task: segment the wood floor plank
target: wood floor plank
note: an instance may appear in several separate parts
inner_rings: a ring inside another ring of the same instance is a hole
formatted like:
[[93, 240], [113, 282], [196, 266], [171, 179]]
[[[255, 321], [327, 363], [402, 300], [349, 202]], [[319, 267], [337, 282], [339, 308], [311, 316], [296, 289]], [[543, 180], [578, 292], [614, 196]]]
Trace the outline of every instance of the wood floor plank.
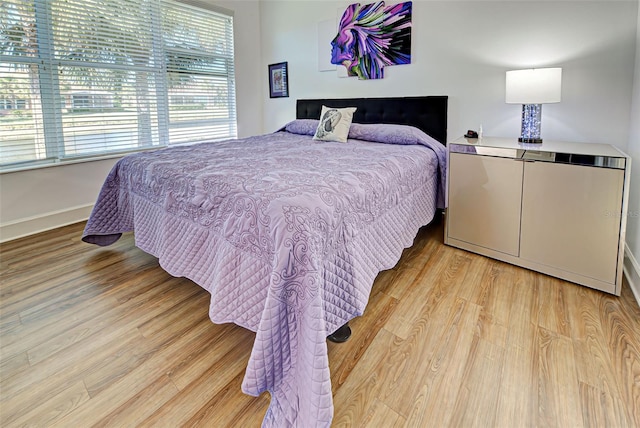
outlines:
[[[406, 249], [396, 266], [378, 275], [364, 315], [352, 320], [353, 337], [344, 344], [328, 343], [335, 414], [332, 427], [512, 427], [575, 426], [620, 428], [640, 426], [640, 308], [625, 281], [620, 298], [443, 245], [443, 222], [437, 222], [420, 230], [412, 247]], [[133, 234], [125, 234], [116, 244], [102, 249], [79, 241], [84, 225], [80, 223], [0, 245], [0, 426], [10, 428], [22, 426], [72, 427], [81, 426], [115, 427], [146, 426], [259, 427], [269, 404], [269, 393], [253, 398], [240, 390], [255, 334], [235, 325], [215, 325], [208, 319], [209, 294], [189, 280], [171, 277], [159, 267], [157, 259], [135, 248]]]
[[[56, 396], [63, 395], [65, 391], [78, 381], [82, 379], [79, 372], [85, 372], [91, 365], [96, 364], [104, 358], [101, 348], [96, 348], [85, 350], [68, 350], [61, 359], [46, 360], [35, 366], [26, 369], [3, 381], [0, 418], [0, 425], [10, 424], [28, 409], [39, 408]], [[123, 332], [118, 333], [118, 342], [126, 346], [130, 346], [141, 338], [135, 331]], [[102, 343], [102, 349], [114, 349], [115, 342]]]
[[590, 385], [580, 382], [580, 390], [581, 406], [584, 426], [596, 428], [605, 427], [619, 428], [633, 427], [626, 418], [626, 412], [621, 400]]
[[178, 394], [178, 389], [171, 381], [168, 376], [161, 375], [153, 382], [108, 414], [96, 422], [92, 427], [96, 428], [138, 426], [156, 411], [164, 406], [172, 398]]
[[[450, 324], [452, 303], [456, 298], [456, 292], [463, 284], [469, 259], [463, 253], [449, 248], [448, 257], [434, 257], [429, 260], [434, 260], [433, 271], [438, 271], [446, 267], [447, 272], [443, 275], [441, 280], [433, 281], [428, 277], [416, 284], [426, 298], [420, 299], [422, 303], [414, 308], [414, 315], [410, 321], [403, 309], [397, 310], [394, 315], [401, 319], [402, 334], [409, 329], [405, 337], [396, 338], [389, 354], [381, 360], [386, 364], [376, 369], [382, 374], [378, 376], [380, 386], [384, 389], [379, 393], [384, 401], [405, 416], [409, 415], [411, 403], [406, 401], [400, 402], [405, 395], [411, 396], [418, 393], [423, 385], [415, 382], [409, 385], [407, 390], [393, 394], [396, 389], [394, 384], [399, 378], [410, 377], [417, 379], [424, 377], [429, 368], [429, 361], [437, 348], [437, 344]], [[385, 325], [385, 329], [392, 329], [397, 324], [392, 317]], [[412, 301], [416, 296], [404, 298], [404, 302]], [[449, 263], [449, 255], [454, 262]]]
[[385, 293], [390, 296], [393, 296], [394, 283], [399, 273], [397, 269], [392, 268], [380, 272], [376, 278], [375, 287], [372, 287], [370, 298], [374, 298], [377, 294], [381, 293]]
[[586, 384], [603, 393], [618, 400], [622, 395], [608, 348], [598, 338], [604, 337], [603, 326], [600, 320], [599, 311], [599, 292], [594, 290], [575, 286], [566, 294], [572, 329], [571, 335], [575, 352], [575, 365], [578, 379], [581, 384]]
[[[469, 259], [456, 251], [447, 272], [429, 291], [424, 301], [421, 312], [416, 316], [407, 339], [402, 343], [397, 352], [401, 355], [406, 353], [409, 357], [403, 357], [400, 361], [407, 361], [405, 374], [421, 382], [413, 382], [406, 386], [406, 394], [413, 396], [419, 394], [422, 388], [422, 382], [431, 383], [433, 374], [438, 372], [434, 367], [440, 365], [438, 359], [443, 358], [440, 353], [443, 349], [452, 350], [459, 343], [451, 338], [454, 330], [463, 338], [469, 338], [474, 332], [475, 324], [467, 329], [463, 321], [467, 318], [460, 315], [460, 310], [472, 316], [480, 312], [480, 308], [458, 297], [458, 292], [465, 287], [465, 282], [467, 270], [470, 266]], [[411, 402], [402, 399], [403, 394], [396, 394], [393, 398], [385, 401], [406, 417], [413, 411]], [[465, 311], [462, 307], [466, 305], [471, 310]], [[477, 323], [477, 317], [474, 322]]]
[[351, 321], [350, 325], [353, 331], [358, 331], [345, 343], [338, 343], [328, 342], [329, 363], [330, 367], [332, 382], [332, 389], [334, 393], [338, 389], [344, 384], [355, 366], [367, 351], [377, 333], [387, 321], [396, 308], [398, 300], [383, 293], [377, 293], [370, 301], [366, 310], [368, 317], [358, 317]]
[[568, 338], [560, 334], [539, 327], [538, 332], [540, 350], [539, 355], [539, 373], [538, 396], [539, 410], [538, 421], [541, 426], [563, 426], [580, 427], [584, 425], [580, 408], [580, 399], [579, 386], [574, 364], [574, 354], [573, 345]]
[[[461, 387], [466, 365], [454, 362], [460, 358], [467, 359], [474, 343], [475, 329], [480, 313], [480, 307], [462, 299], [457, 299], [450, 311], [450, 316], [445, 323], [443, 334], [435, 347], [436, 351], [428, 363], [428, 368], [422, 376], [416, 376], [418, 382], [412, 382], [411, 386], [421, 388], [410, 395], [414, 395], [421, 390], [422, 385], [429, 385], [428, 394], [423, 411], [434, 426], [448, 426], [453, 416], [453, 410]], [[385, 402], [405, 416], [414, 412], [413, 403], [404, 399], [401, 393], [385, 397]]]
[[534, 281], [535, 273], [514, 267], [516, 275], [511, 296], [511, 304], [513, 309], [510, 314], [504, 361], [501, 377], [500, 393], [497, 408], [495, 425], [499, 427], [526, 426], [537, 426], [538, 410], [538, 396], [539, 356], [537, 319], [538, 313], [538, 288]]
[[[149, 261], [148, 256], [142, 256], [139, 251], [131, 248], [123, 252], [104, 254], [102, 259], [88, 270], [77, 268], [86, 262], [76, 260], [65, 266], [57, 266], [51, 270], [41, 271], [36, 277], [30, 277], [24, 281], [24, 289], [14, 292], [2, 297], [2, 311], [8, 314], [15, 313], [22, 313], [25, 317], [29, 312], [37, 317], [45, 317], [46, 315], [38, 310], [38, 305], [54, 307], [56, 303], [60, 303], [60, 299], [66, 300], [69, 295], [75, 295], [83, 303], [99, 294], [95, 284], [109, 285], [113, 283], [110, 278], [121, 275], [124, 266], [133, 262], [132, 269], [140, 268], [143, 260]], [[76, 284], [72, 290], [68, 288], [68, 284]], [[67, 306], [72, 302], [66, 302]]]
[[485, 289], [488, 285], [487, 281], [484, 279], [495, 262], [487, 258], [464, 252], [467, 256], [471, 257], [471, 264], [465, 273], [464, 283], [469, 285], [458, 290], [457, 296], [468, 301], [473, 302], [478, 301], [479, 295], [485, 292]]
[[[223, 426], [232, 427], [261, 427], [270, 399], [268, 392], [266, 392], [257, 397], [249, 397], [245, 395], [241, 400], [237, 400], [233, 395], [229, 402], [223, 408], [223, 412], [228, 412], [233, 415], [228, 424]], [[237, 403], [247, 403], [236, 407]]]
[[[260, 422], [265, 413], [269, 403], [269, 394], [266, 392], [259, 397], [252, 397], [245, 395], [241, 392], [241, 387], [244, 376], [244, 373], [238, 373], [236, 377], [210, 398], [208, 402], [183, 425], [189, 427], [223, 427], [246, 426], [260, 426]], [[229, 402], [234, 403], [233, 407], [228, 405]], [[246, 417], [254, 422], [249, 422]]]
[[[504, 365], [502, 369], [500, 388], [500, 394], [498, 398], [497, 405], [495, 427], [510, 427], [521, 426], [534, 427], [538, 426], [538, 404], [539, 400], [538, 395], [539, 358], [537, 346], [530, 349], [518, 346], [508, 345], [504, 351]], [[532, 339], [537, 341], [537, 335], [533, 335]]]
[[193, 326], [169, 343], [165, 343], [160, 347], [147, 359], [137, 366], [126, 375], [117, 379], [87, 403], [52, 425], [58, 427], [81, 426], [88, 420], [96, 420], [97, 415], [103, 416], [110, 414], [118, 409], [122, 409], [122, 405], [136, 396], [155, 382], [183, 358], [183, 353], [191, 353], [210, 342], [219, 330], [209, 322], [205, 321]]
[[17, 426], [31, 426], [35, 427], [42, 426], [48, 426], [54, 421], [59, 419], [91, 399], [82, 381], [78, 381], [57, 395], [48, 400], [44, 403], [37, 407], [29, 408], [24, 409], [15, 420], [11, 421], [11, 424]]
[[362, 422], [362, 426], [376, 426], [392, 428], [400, 428], [405, 426], [406, 422], [405, 418], [400, 415], [384, 403], [376, 399], [374, 399], [371, 405], [368, 413]]
[[[107, 328], [112, 331], [118, 328], [127, 329], [147, 322], [155, 317], [179, 306], [184, 300], [188, 300], [196, 294], [202, 294], [198, 288], [193, 287], [178, 300], [172, 299], [162, 292], [162, 286], [153, 291], [141, 296], [136, 300], [132, 300], [123, 305], [111, 304], [99, 311], [97, 316], [82, 323], [74, 326], [51, 338], [43, 340], [41, 344], [28, 350], [31, 364], [35, 364], [60, 352], [69, 346], [82, 346], [82, 342], [94, 335], [98, 335]], [[143, 317], [133, 315], [133, 309], [141, 304], [148, 305], [148, 309]], [[179, 286], [179, 281], [165, 281], [163, 285], [168, 288]], [[194, 305], [192, 301], [188, 303]]]
[[112, 275], [118, 271], [104, 269], [108, 266], [123, 263], [139, 267], [144, 261], [155, 262], [152, 257], [135, 249], [131, 239], [127, 242], [123, 242], [116, 246], [89, 252], [79, 244], [74, 244], [69, 253], [61, 256], [59, 261], [56, 256], [61, 249], [49, 249], [49, 254], [40, 261], [30, 254], [29, 263], [20, 268], [13, 268], [3, 272], [2, 277], [3, 281], [11, 282], [11, 287], [3, 287], [0, 296], [4, 308], [8, 310], [12, 309], [10, 305], [20, 301], [23, 305], [13, 311], [20, 311], [24, 307], [32, 307], [24, 302], [25, 297], [32, 299], [41, 297], [38, 293], [45, 292], [50, 292], [57, 286], [66, 284], [80, 277], [91, 279], [92, 273], [98, 271], [105, 275]]
[[[42, 233], [29, 236], [11, 242], [0, 243], [0, 257], [2, 269], [9, 270], [21, 265], [21, 267], [29, 265], [29, 262], [33, 263], [34, 259], [39, 261], [44, 259], [50, 255], [52, 248], [59, 249], [64, 247], [70, 245], [77, 249], [81, 249], [77, 245], [85, 223], [77, 223], [71, 225], [65, 226]], [[14, 244], [19, 242], [19, 247]]]
[[[134, 347], [123, 348], [118, 352], [107, 355], [98, 365], [94, 365], [82, 378], [92, 398], [117, 380], [126, 376], [136, 368], [152, 357], [157, 350], [166, 345], [167, 342], [177, 340], [184, 334], [188, 327], [182, 323], [173, 323], [165, 328], [162, 335], [151, 336], [146, 334], [139, 327], [135, 328], [144, 338]], [[175, 306], [171, 313], [180, 313], [193, 325], [206, 324], [208, 320], [207, 312], [203, 310], [206, 306], [205, 299], [188, 299]], [[201, 305], [192, 305], [197, 301]], [[206, 291], [200, 294], [206, 296]]]
[[29, 367], [29, 359], [26, 351], [16, 354], [15, 354], [8, 358], [3, 358], [0, 362], [0, 382], [2, 382], [7, 378], [11, 377], [16, 373], [24, 370]]
[[[175, 385], [181, 390], [186, 389], [195, 382], [207, 377], [207, 373], [210, 369], [211, 365], [217, 362], [220, 357], [243, 349], [244, 353], [238, 354], [238, 359], [243, 360], [245, 367], [250, 355], [251, 346], [256, 334], [235, 325], [225, 325], [220, 327], [215, 337], [207, 345], [201, 349], [195, 349], [193, 353], [189, 354], [189, 358], [182, 358], [178, 364], [174, 364], [167, 372]], [[224, 340], [229, 336], [234, 337], [234, 340]], [[236, 339], [239, 343], [235, 343]]]
[[[174, 426], [181, 426], [200, 411], [218, 391], [235, 378], [239, 373], [244, 372], [251, 350], [251, 341], [247, 340], [226, 348], [222, 348], [218, 354], [220, 358], [202, 359], [203, 370], [199, 370], [199, 376], [193, 378], [182, 387], [187, 390], [185, 394], [176, 395], [165, 405], [160, 408], [140, 424], [141, 427]], [[215, 348], [215, 345], [229, 343], [224, 340], [216, 344], [211, 344], [210, 348]]]
[[442, 239], [441, 231], [444, 224], [443, 219], [436, 217], [432, 223], [428, 226], [422, 227], [414, 240], [414, 245], [404, 250], [402, 255], [403, 267], [414, 267], [420, 269], [426, 264], [433, 253], [433, 251], [438, 246]]
[[632, 318], [631, 311], [623, 306], [621, 299], [603, 293], [596, 295], [599, 305], [604, 337], [608, 344], [608, 350], [613, 369], [616, 374], [622, 399], [627, 403], [628, 419], [634, 421], [640, 421], [640, 323], [638, 319]]
[[544, 275], [538, 275], [536, 278], [540, 289], [538, 296], [540, 300], [539, 305], [538, 325], [547, 330], [567, 337], [571, 336], [569, 320], [567, 316], [567, 308], [565, 300], [565, 296], [568, 288], [576, 287], [578, 285], [572, 284], [568, 284], [561, 280]]
[[379, 289], [377, 283], [372, 289], [372, 293], [382, 292], [398, 300], [414, 286], [416, 279], [419, 276], [421, 269], [408, 266], [406, 269], [399, 270], [393, 269], [387, 272], [393, 272], [391, 273], [382, 274], [382, 282], [380, 283], [381, 287]]
[[[450, 263], [453, 259], [456, 251], [448, 247], [440, 247], [440, 248], [429, 260], [429, 261], [417, 275], [411, 279], [411, 284], [403, 295], [399, 297], [399, 305], [395, 315], [385, 324], [385, 328], [393, 333], [397, 336], [407, 339], [412, 329], [413, 324], [423, 310], [421, 304], [415, 304], [421, 300], [417, 296], [424, 296], [426, 290], [430, 290], [434, 286], [438, 285], [437, 278], [443, 275], [446, 270], [450, 268]], [[404, 278], [400, 274], [397, 279]]]
[[513, 269], [510, 269], [508, 265], [496, 262], [492, 264], [486, 277], [487, 285], [482, 295], [478, 296], [481, 300], [476, 302], [482, 308], [477, 328], [477, 333], [480, 338], [491, 342], [503, 348], [505, 347], [508, 330], [509, 320], [512, 307], [511, 303], [514, 281]]
[[461, 381], [461, 385], [452, 413], [452, 418], [449, 423], [450, 426], [481, 426], [490, 427], [495, 426], [498, 399], [502, 393], [500, 380], [505, 351], [503, 347], [495, 345], [476, 336], [473, 343], [467, 359], [466, 368]]
[[367, 416], [370, 404], [376, 397], [377, 392], [381, 387], [385, 373], [384, 368], [377, 369], [389, 359], [390, 347], [402, 341], [398, 337], [382, 328], [376, 335], [369, 348], [352, 371], [348, 382], [344, 383], [333, 395], [334, 403], [334, 417], [333, 424], [338, 427], [345, 426], [359, 426]]
[[144, 321], [172, 308], [181, 301], [202, 290], [191, 286], [181, 298], [175, 299], [166, 294], [153, 299], [142, 315], [133, 316], [136, 312], [128, 311], [113, 314], [107, 313], [103, 322], [97, 324], [96, 334], [88, 336], [69, 347], [18, 373], [3, 382], [3, 388], [2, 417], [11, 417], [20, 412], [24, 405], [25, 397], [34, 396], [39, 398], [38, 403], [46, 401], [44, 397], [58, 393], [68, 387], [69, 378], [95, 372], [100, 369], [107, 369], [105, 377], [116, 379], [120, 376], [109, 370], [111, 362], [118, 361], [111, 356], [130, 348], [132, 343], [145, 345], [136, 326]]
[[[161, 295], [176, 284], [166, 280], [169, 276], [156, 268], [154, 272], [146, 277], [146, 284], [142, 287], [137, 287], [131, 280], [121, 282], [120, 287], [128, 290], [145, 289], [136, 293], [139, 301], [122, 302], [118, 301], [116, 296], [111, 295], [113, 289], [99, 291], [94, 292], [96, 297], [88, 300], [86, 304], [66, 305], [57, 315], [55, 310], [49, 313], [49, 317], [41, 316], [37, 320], [31, 319], [25, 324], [21, 323], [20, 327], [3, 336], [3, 345], [1, 355], [9, 357], [16, 353], [32, 350], [38, 346], [44, 345], [46, 341], [65, 342], [62, 338], [56, 339], [62, 335], [74, 335], [74, 330], [88, 330], [97, 331], [104, 323], [108, 324], [112, 322], [114, 316], [140, 305], [151, 303], [153, 298]], [[51, 335], [50, 325], [55, 325], [55, 330], [58, 334]]]

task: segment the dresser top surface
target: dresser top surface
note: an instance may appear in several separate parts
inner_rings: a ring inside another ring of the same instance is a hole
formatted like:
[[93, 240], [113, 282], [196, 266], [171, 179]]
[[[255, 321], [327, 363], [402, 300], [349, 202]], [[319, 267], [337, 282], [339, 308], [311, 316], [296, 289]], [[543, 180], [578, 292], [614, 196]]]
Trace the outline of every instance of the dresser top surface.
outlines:
[[506, 149], [514, 149], [518, 150], [557, 153], [565, 153], [595, 156], [620, 157], [629, 157], [614, 146], [607, 144], [587, 143], [565, 142], [561, 141], [545, 140], [541, 144], [525, 143], [519, 143], [516, 138], [489, 137], [485, 136], [480, 138], [469, 138], [461, 137], [452, 142], [452, 144], [480, 147]]

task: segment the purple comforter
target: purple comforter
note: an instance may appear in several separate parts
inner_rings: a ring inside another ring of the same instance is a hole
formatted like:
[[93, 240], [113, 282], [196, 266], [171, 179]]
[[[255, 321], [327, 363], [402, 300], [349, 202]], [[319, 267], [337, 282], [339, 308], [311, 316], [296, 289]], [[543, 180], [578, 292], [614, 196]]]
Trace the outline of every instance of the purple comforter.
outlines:
[[119, 161], [106, 179], [83, 235], [83, 241], [106, 246], [117, 240], [122, 232], [135, 230], [136, 246], [158, 258], [161, 266], [172, 275], [188, 277], [211, 293], [209, 316], [214, 323], [233, 322], [257, 333], [242, 387], [245, 393], [256, 396], [268, 389], [272, 399], [263, 426], [330, 426], [333, 410], [326, 337], [343, 324], [363, 313], [377, 272], [395, 266], [403, 249], [411, 245], [418, 228], [431, 220], [444, 188], [446, 152], [443, 146], [413, 128], [405, 137], [378, 127], [352, 127], [351, 137], [390, 141], [391, 145], [351, 139], [346, 143], [317, 142], [296, 126], [311, 129], [314, 125], [295, 120], [288, 131], [226, 142], [206, 143], [130, 155]]

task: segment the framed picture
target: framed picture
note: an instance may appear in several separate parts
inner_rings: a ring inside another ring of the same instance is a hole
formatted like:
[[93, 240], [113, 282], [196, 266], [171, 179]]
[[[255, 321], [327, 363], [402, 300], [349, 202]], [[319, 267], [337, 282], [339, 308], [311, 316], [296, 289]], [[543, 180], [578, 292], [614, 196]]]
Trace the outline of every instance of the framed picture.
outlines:
[[270, 98], [289, 97], [288, 82], [288, 62], [280, 62], [282, 63], [272, 64], [268, 65], [269, 73], [269, 82]]

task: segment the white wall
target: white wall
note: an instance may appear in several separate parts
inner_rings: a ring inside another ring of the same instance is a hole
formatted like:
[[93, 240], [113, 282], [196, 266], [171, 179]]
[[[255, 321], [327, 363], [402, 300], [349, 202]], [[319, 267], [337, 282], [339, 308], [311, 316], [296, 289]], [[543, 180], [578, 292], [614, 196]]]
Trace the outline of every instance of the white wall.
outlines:
[[[91, 162], [0, 174], [0, 241], [3, 241], [87, 219], [105, 177], [117, 159], [109, 159]], [[234, 32], [236, 59], [236, 94], [238, 113], [238, 132], [240, 137], [262, 133], [262, 104], [260, 95], [263, 91], [264, 75], [261, 65], [260, 42], [260, 3], [256, 1], [223, 1], [201, 0], [234, 11]]]
[[270, 63], [289, 61], [290, 98], [270, 99], [264, 94], [264, 131], [274, 130], [295, 117], [295, 98], [324, 97], [438, 95], [449, 95], [449, 138], [453, 139], [482, 124], [485, 135], [516, 136], [520, 133], [520, 106], [504, 104], [505, 70], [549, 66], [563, 66], [563, 102], [543, 106], [542, 134], [544, 138], [574, 141], [611, 143], [625, 149], [628, 141], [636, 30], [637, 0], [621, 1], [418, 1], [413, 1], [412, 65], [385, 67], [385, 78], [377, 81], [359, 81], [355, 78], [337, 78], [335, 72], [317, 72], [316, 46], [317, 22], [335, 18], [352, 1], [263, 1], [261, 14], [263, 70]]
[[[563, 103], [543, 106], [542, 134], [544, 138], [611, 143], [625, 149], [631, 140], [630, 114], [637, 21], [637, 0], [621, 1], [452, 1], [414, 0], [412, 64], [386, 68], [384, 80], [360, 81], [354, 78], [337, 78], [335, 72], [318, 72], [316, 61], [316, 22], [336, 18], [351, 1], [293, 1], [202, 0], [235, 11], [236, 79], [239, 133], [241, 137], [275, 130], [294, 117], [296, 98], [323, 97], [449, 95], [449, 135], [452, 139], [482, 124], [486, 135], [514, 136], [519, 133], [520, 106], [504, 104], [504, 72], [509, 69], [549, 66], [563, 66]], [[114, 160], [0, 174], [0, 241], [85, 219]], [[289, 61], [290, 98], [268, 98], [267, 64]], [[639, 179], [635, 176], [632, 192], [637, 191]], [[638, 254], [636, 238], [634, 254]]]
[[234, 11], [234, 33], [235, 55], [236, 92], [238, 127], [238, 133], [241, 138], [262, 133], [263, 129], [262, 117], [263, 115], [260, 95], [267, 84], [265, 80], [265, 72], [262, 68], [260, 40], [260, 18], [261, 2], [257, 0], [229, 0], [225, 1], [205, 0], [230, 10]]
[[640, 267], [639, 263], [640, 259], [640, 9], [637, 16], [636, 51], [635, 54], [635, 73], [633, 89], [633, 97], [631, 113], [631, 121], [629, 141], [627, 153], [633, 157], [632, 164], [632, 174], [627, 222], [627, 251], [625, 263], [625, 269], [633, 290], [638, 301], [640, 304]]

